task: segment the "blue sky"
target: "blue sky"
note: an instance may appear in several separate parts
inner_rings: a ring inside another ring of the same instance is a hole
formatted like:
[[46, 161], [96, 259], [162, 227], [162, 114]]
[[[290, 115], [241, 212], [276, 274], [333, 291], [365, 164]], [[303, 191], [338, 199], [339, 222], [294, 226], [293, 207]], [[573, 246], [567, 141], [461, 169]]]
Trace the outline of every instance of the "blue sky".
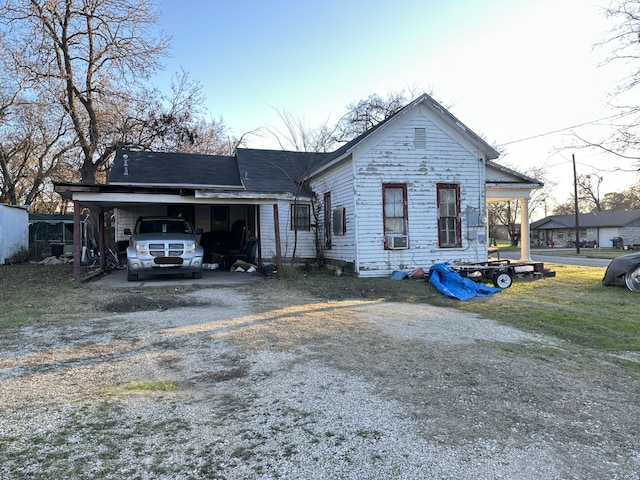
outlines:
[[[503, 152], [500, 162], [524, 172], [532, 165], [542, 165], [561, 182], [554, 194], [562, 202], [572, 191], [571, 153], [576, 153], [580, 173], [591, 173], [594, 166], [629, 166], [594, 151], [556, 150], [572, 143], [569, 127], [610, 115], [605, 102], [622, 74], [611, 67], [598, 68], [607, 51], [592, 50], [595, 43], [603, 39], [609, 26], [602, 11], [605, 0], [535, 0], [459, 0], [446, 2], [426, 0], [366, 1], [333, 0], [296, 2], [280, 1], [159, 0], [162, 28], [173, 37], [171, 57], [166, 62], [166, 75], [157, 81], [169, 83], [166, 77], [182, 68], [203, 85], [209, 112], [213, 118], [222, 117], [234, 136], [262, 127], [283, 128], [278, 112], [285, 111], [312, 127], [345, 114], [347, 104], [377, 92], [380, 96], [407, 88], [431, 94], [469, 127]], [[637, 177], [606, 172], [601, 194], [629, 185]], [[272, 137], [253, 138], [249, 146], [270, 148], [276, 146]], [[580, 134], [601, 135], [593, 127], [578, 128]], [[564, 131], [523, 142], [515, 141], [558, 130]]]

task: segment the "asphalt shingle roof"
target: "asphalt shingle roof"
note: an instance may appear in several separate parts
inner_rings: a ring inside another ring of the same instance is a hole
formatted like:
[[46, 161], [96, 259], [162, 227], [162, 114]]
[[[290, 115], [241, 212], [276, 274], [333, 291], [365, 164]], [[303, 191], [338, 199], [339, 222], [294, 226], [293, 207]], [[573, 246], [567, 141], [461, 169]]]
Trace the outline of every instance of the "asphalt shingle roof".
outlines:
[[[240, 175], [235, 157], [193, 154], [152, 152], [142, 151], [118, 150], [109, 177], [109, 184], [137, 185], [179, 186], [186, 187], [211, 187], [216, 186], [237, 189], [242, 188]], [[124, 155], [127, 155], [126, 165]]]
[[265, 192], [289, 192], [296, 193], [297, 181], [309, 173], [312, 167], [330, 155], [325, 153], [299, 152], [289, 151], [246, 149], [238, 148], [236, 154], [243, 184], [248, 191]]
[[[607, 211], [579, 214], [578, 219], [580, 228], [613, 227], [621, 227], [640, 226], [640, 210], [620, 210], [618, 211]], [[567, 215], [554, 215], [546, 217], [531, 224], [531, 229], [547, 229], [570, 228], [575, 228], [575, 214], [569, 214]]]

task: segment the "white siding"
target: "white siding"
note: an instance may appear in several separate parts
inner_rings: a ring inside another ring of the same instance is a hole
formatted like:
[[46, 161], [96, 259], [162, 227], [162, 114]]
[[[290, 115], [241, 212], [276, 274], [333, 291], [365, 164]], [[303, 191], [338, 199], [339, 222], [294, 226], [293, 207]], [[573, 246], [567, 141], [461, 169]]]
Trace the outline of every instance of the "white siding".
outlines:
[[[273, 205], [260, 205], [260, 238], [262, 257], [263, 261], [268, 262], [275, 262], [276, 254], [274, 212]], [[278, 204], [278, 213], [281, 247], [281, 255], [285, 260], [289, 260], [293, 254], [295, 240], [294, 231], [290, 229], [291, 204], [281, 200]], [[298, 236], [296, 250], [296, 259], [316, 258], [316, 254], [314, 250], [314, 228], [309, 231], [298, 231]]]
[[28, 228], [29, 218], [28, 210], [20, 207], [4, 205], [0, 205], [0, 265], [4, 265], [8, 261], [22, 261], [28, 259], [29, 251], [29, 232]]
[[[324, 181], [339, 193], [331, 197], [335, 206], [343, 199], [353, 205], [358, 214], [350, 216], [355, 222], [354, 228], [349, 229], [357, 234], [356, 238], [346, 238], [342, 250], [337, 249], [335, 254], [348, 261], [349, 247], [356, 247], [357, 271], [360, 276], [385, 276], [398, 269], [405, 270], [444, 261], [485, 261], [487, 256], [483, 227], [467, 229], [466, 210], [473, 209], [483, 217], [485, 208], [485, 168], [478, 152], [457, 132], [440, 128], [427, 109], [421, 109], [403, 123], [385, 127], [364, 142], [354, 153], [353, 174], [353, 191], [349, 192], [347, 180], [351, 167], [345, 166], [325, 175], [314, 183], [315, 192], [321, 197], [322, 190], [317, 187]], [[385, 250], [382, 208], [382, 183], [403, 183], [407, 185], [409, 250]], [[462, 220], [462, 248], [438, 248], [436, 183], [456, 183], [460, 185], [460, 208]], [[427, 128], [427, 149], [416, 149], [414, 142], [415, 128]], [[346, 199], [350, 194], [354, 200]]]
[[124, 229], [128, 228], [133, 230], [136, 221], [139, 216], [166, 215], [166, 205], [162, 204], [142, 204], [133, 208], [118, 208], [114, 210], [115, 220], [115, 237], [116, 241], [122, 241], [129, 240], [129, 236], [124, 234]]
[[[332, 233], [332, 249], [325, 249], [323, 253], [325, 258], [331, 260], [341, 260], [355, 263], [357, 255], [356, 242], [356, 227], [355, 204], [353, 177], [353, 167], [351, 162], [347, 161], [333, 169], [319, 180], [314, 181], [311, 185], [318, 198], [322, 202], [326, 191], [331, 193], [331, 208], [345, 207], [346, 228], [345, 235], [336, 235]], [[324, 246], [324, 213], [321, 209], [319, 216], [319, 228], [322, 242]]]

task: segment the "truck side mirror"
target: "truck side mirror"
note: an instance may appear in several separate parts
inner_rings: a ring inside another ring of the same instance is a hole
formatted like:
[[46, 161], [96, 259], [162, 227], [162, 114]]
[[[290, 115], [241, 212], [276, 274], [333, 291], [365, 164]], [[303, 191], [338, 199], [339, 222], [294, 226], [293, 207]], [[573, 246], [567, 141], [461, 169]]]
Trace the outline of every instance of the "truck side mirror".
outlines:
[[203, 233], [203, 229], [201, 228], [197, 228], [195, 234], [198, 235], [202, 235]]
[[124, 234], [127, 235], [132, 235], [131, 229], [129, 228], [125, 228], [124, 230]]

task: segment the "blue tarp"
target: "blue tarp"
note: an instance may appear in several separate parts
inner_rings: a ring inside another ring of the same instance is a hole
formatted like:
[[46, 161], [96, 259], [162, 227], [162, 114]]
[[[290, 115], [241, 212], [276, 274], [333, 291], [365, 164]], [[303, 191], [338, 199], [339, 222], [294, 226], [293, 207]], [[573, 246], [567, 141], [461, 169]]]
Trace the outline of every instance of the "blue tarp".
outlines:
[[430, 266], [429, 276], [430, 282], [439, 291], [448, 297], [456, 298], [460, 300], [466, 300], [478, 296], [487, 296], [501, 291], [501, 289], [488, 286], [482, 283], [477, 283], [470, 279], [462, 276], [451, 268], [449, 263], [441, 263]]

